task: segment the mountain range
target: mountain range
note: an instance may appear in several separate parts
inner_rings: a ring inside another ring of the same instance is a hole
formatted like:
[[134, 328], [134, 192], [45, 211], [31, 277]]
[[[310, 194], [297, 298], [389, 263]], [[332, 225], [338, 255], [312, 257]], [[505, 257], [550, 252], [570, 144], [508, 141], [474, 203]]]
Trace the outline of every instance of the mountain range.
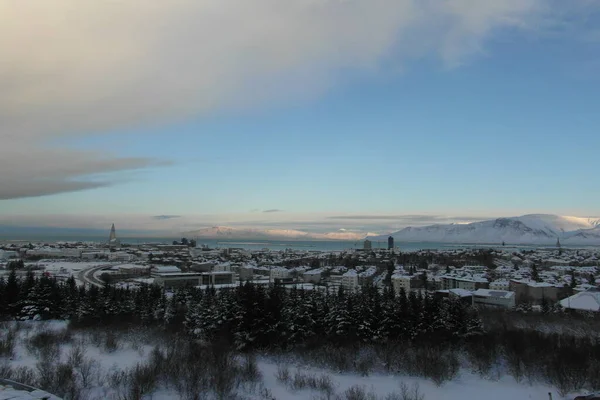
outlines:
[[387, 240], [388, 236], [393, 236], [397, 242], [422, 242], [492, 244], [504, 242], [508, 244], [555, 244], [559, 239], [562, 244], [571, 245], [600, 245], [600, 218], [586, 218], [554, 215], [548, 214], [531, 214], [518, 217], [508, 217], [463, 224], [441, 224], [419, 227], [407, 227], [396, 232], [382, 235], [341, 230], [327, 233], [315, 233], [297, 230], [277, 229], [235, 228], [218, 226], [184, 233], [189, 237], [212, 239], [275, 240], [279, 239], [298, 240], [335, 240], [358, 241], [367, 238], [377, 241]]
[[[587, 218], [541, 214], [530, 214], [518, 217], [500, 218], [465, 224], [443, 224], [420, 227], [408, 227], [390, 234], [398, 241], [417, 242], [466, 243], [500, 243], [504, 242], [510, 244], [555, 244], [559, 239], [562, 244], [593, 245], [600, 245], [600, 218]], [[373, 236], [373, 240], [382, 240], [389, 235]]]

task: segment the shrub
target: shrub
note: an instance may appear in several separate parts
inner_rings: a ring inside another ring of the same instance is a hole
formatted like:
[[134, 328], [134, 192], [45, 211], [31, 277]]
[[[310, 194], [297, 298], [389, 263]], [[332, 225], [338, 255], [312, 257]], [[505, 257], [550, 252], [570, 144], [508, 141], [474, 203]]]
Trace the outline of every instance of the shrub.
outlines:
[[14, 355], [14, 351], [16, 343], [17, 333], [14, 328], [9, 327], [5, 329], [7, 330], [1, 329], [3, 332], [0, 337], [0, 357], [12, 358]]

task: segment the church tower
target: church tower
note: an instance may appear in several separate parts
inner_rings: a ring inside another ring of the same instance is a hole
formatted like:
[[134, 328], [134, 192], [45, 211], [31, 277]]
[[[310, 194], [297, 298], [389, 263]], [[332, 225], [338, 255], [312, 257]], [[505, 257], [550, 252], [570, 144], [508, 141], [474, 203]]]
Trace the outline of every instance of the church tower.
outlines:
[[120, 241], [118, 239], [116, 235], [116, 231], [114, 223], [113, 222], [111, 229], [109, 239], [109, 245], [113, 246], [117, 246], [120, 245]]

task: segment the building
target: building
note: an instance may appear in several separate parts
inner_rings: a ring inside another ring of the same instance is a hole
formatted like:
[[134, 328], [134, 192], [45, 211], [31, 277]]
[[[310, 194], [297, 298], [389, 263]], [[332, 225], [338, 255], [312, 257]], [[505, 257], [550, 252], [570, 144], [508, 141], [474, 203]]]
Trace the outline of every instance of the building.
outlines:
[[490, 282], [489, 287], [491, 290], [500, 290], [509, 291], [510, 287], [509, 285], [509, 281], [505, 280], [495, 280], [497, 281]]
[[560, 301], [561, 306], [566, 309], [578, 311], [595, 312], [600, 312], [600, 290], [596, 289], [592, 289], [587, 291], [578, 293], [572, 296], [566, 298]]
[[487, 289], [489, 286], [487, 279], [478, 277], [474, 278], [460, 277], [445, 275], [440, 278], [441, 286], [441, 290], [458, 289], [462, 289], [472, 291], [479, 289]]
[[6, 260], [15, 259], [19, 258], [19, 254], [17, 251], [1, 250], [0, 251], [0, 260]]
[[392, 250], [394, 247], [394, 238], [391, 236], [389, 236], [388, 239], [388, 250]]
[[120, 242], [116, 235], [116, 231], [114, 223], [113, 223], [110, 231], [108, 244], [111, 246], [120, 246]]
[[363, 285], [371, 284], [375, 275], [377, 272], [377, 268], [374, 266], [369, 266], [363, 271], [359, 273], [358, 274], [358, 284], [362, 286]]
[[304, 282], [309, 283], [319, 283], [321, 280], [322, 269], [314, 269], [314, 270], [306, 271], [303, 274], [303, 278]]
[[473, 302], [473, 296], [474, 298], [473, 292], [463, 289], [449, 289], [448, 292], [448, 297], [452, 299], [456, 299], [460, 301], [468, 304], [472, 304]]
[[407, 293], [407, 295], [411, 288], [411, 283], [412, 277], [408, 275], [397, 274], [393, 274], [391, 278], [392, 284], [393, 287], [396, 294], [400, 294], [402, 289]]
[[212, 271], [214, 272], [202, 273], [201, 276], [201, 285], [214, 285], [233, 284], [233, 273], [229, 271]]
[[242, 281], [248, 281], [253, 279], [254, 272], [252, 267], [250, 266], [240, 266], [238, 271], [239, 275], [239, 280]]
[[179, 272], [152, 272], [151, 276], [154, 278], [155, 284], [161, 286], [165, 289], [175, 289], [183, 287], [192, 287], [197, 286], [201, 284], [201, 273]]
[[208, 262], [195, 262], [191, 264], [190, 269], [191, 270], [195, 272], [211, 272], [215, 266], [217, 262], [210, 261]]
[[128, 275], [138, 276], [146, 274], [149, 272], [149, 268], [147, 266], [138, 264], [123, 264], [112, 267], [117, 270], [118, 270], [119, 274]]
[[108, 256], [109, 252], [99, 251], [94, 251], [90, 252], [82, 252], [81, 254], [81, 258], [85, 260], [87, 260], [106, 259]]
[[275, 267], [270, 270], [270, 280], [276, 283], [292, 282], [292, 271], [282, 267]]
[[554, 302], [558, 301], [560, 291], [559, 288], [549, 283], [524, 280], [510, 280], [509, 285], [509, 290], [515, 292], [517, 304], [526, 303], [540, 304], [545, 301]]
[[150, 268], [151, 276], [154, 276], [153, 277], [160, 274], [171, 273], [182, 273], [181, 269], [175, 266], [154, 266]]
[[473, 294], [473, 305], [477, 305], [497, 307], [509, 309], [514, 308], [515, 304], [515, 293], [511, 291], [506, 291], [486, 289], [477, 289]]
[[108, 260], [113, 261], [132, 261], [135, 257], [134, 255], [129, 253], [123, 252], [111, 252], [109, 253], [108, 254]]
[[363, 245], [363, 249], [366, 250], [372, 250], [372, 242], [368, 239], [364, 241]]
[[353, 291], [357, 289], [359, 287], [359, 283], [358, 274], [356, 270], [350, 270], [345, 273], [342, 276], [341, 282], [341, 286], [345, 289]]

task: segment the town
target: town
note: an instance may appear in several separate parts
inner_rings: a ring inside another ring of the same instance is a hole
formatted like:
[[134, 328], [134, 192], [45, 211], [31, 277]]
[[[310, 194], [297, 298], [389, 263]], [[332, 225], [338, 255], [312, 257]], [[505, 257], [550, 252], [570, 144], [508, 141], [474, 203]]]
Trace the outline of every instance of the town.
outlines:
[[107, 284], [132, 287], [153, 283], [170, 292], [183, 287], [231, 287], [248, 282], [256, 284], [276, 284], [308, 290], [335, 291], [341, 289], [355, 291], [369, 284], [382, 289], [390, 285], [397, 294], [428, 291], [436, 296], [457, 298], [472, 305], [531, 311], [545, 311], [556, 308], [596, 312], [600, 311], [600, 291], [596, 285], [596, 279], [600, 279], [600, 250], [592, 248], [581, 249], [556, 247], [521, 249], [509, 246], [466, 248], [405, 252], [390, 238], [386, 249], [374, 249], [370, 240], [365, 240], [361, 248], [328, 252], [304, 250], [249, 250], [241, 248], [212, 248], [184, 238], [169, 244], [122, 244], [117, 238], [113, 227], [109, 241], [104, 243], [62, 242], [50, 243], [0, 242], [0, 273], [6, 276], [11, 269], [23, 276], [29, 271], [62, 280], [73, 276], [78, 284], [102, 287]]

